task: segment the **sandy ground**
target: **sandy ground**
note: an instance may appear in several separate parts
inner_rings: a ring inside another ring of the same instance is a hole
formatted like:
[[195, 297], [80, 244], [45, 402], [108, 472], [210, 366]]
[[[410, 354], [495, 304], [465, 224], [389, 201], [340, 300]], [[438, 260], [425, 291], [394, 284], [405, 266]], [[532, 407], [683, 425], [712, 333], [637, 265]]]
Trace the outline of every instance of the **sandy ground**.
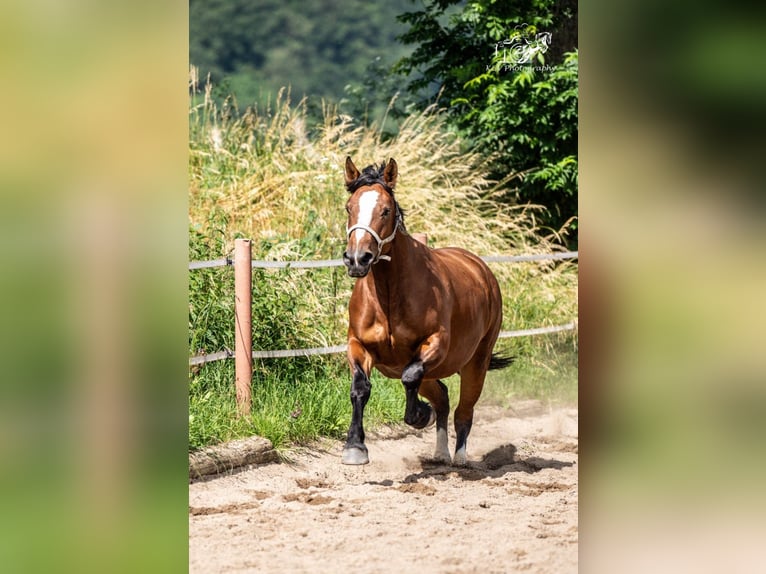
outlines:
[[[292, 453], [292, 462], [251, 467], [235, 473], [190, 484], [190, 572], [431, 573], [494, 573], [523, 572], [559, 574], [578, 571], [578, 450], [576, 409], [545, 410], [538, 402], [515, 404], [513, 410], [487, 407], [477, 409], [468, 445], [469, 466], [463, 469], [429, 462], [435, 443], [435, 430], [385, 429], [366, 437], [371, 463], [357, 468], [340, 464], [342, 442], [328, 442]], [[451, 431], [450, 446], [454, 450], [454, 437]]]

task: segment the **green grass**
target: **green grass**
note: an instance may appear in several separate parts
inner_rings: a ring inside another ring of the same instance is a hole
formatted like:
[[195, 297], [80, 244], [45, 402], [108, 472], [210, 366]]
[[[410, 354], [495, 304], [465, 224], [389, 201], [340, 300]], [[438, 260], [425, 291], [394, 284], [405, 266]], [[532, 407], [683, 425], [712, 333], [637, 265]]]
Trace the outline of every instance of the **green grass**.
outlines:
[[[244, 436], [257, 435], [270, 439], [276, 449], [282, 451], [296, 444], [305, 443], [322, 437], [343, 438], [350, 424], [351, 406], [349, 398], [350, 376], [342, 358], [338, 356], [333, 358], [311, 359], [275, 359], [266, 361], [280, 364], [261, 364], [253, 383], [253, 408], [250, 416], [238, 417], [235, 399], [233, 360], [208, 364], [191, 380], [190, 397], [190, 447], [194, 449]], [[555, 336], [559, 339], [544, 353], [538, 350], [532, 355], [519, 354], [527, 345], [515, 345], [509, 341], [499, 341], [495, 349], [506, 354], [513, 354], [517, 358], [509, 368], [489, 372], [479, 405], [496, 405], [513, 408], [515, 401], [532, 398], [543, 400], [546, 404], [575, 404], [577, 399], [577, 356], [571, 334], [567, 337]], [[365, 427], [371, 429], [382, 424], [402, 423], [405, 403], [405, 395], [400, 381], [387, 379], [375, 370], [372, 375], [373, 391], [365, 412]], [[459, 394], [459, 376], [446, 379], [452, 411], [457, 405]]]
[[[555, 252], [565, 250], [555, 230], [540, 230], [535, 221], [540, 208], [496, 202], [499, 185], [484, 178], [486, 159], [466, 152], [458, 138], [447, 130], [444, 114], [435, 107], [405, 119], [395, 139], [384, 141], [377, 127], [365, 128], [327, 108], [322, 126], [308, 126], [304, 104], [292, 104], [284, 95], [270, 108], [237, 114], [212, 102], [209, 85], [203, 95], [193, 90], [190, 113], [189, 259], [216, 259], [231, 255], [235, 238], [252, 238], [254, 259], [299, 260], [340, 258], [345, 244], [345, 199], [342, 164], [348, 154], [361, 166], [393, 156], [401, 168], [396, 194], [407, 214], [407, 229], [428, 233], [431, 246], [457, 245], [483, 255]], [[343, 437], [350, 421], [349, 374], [343, 355], [308, 359], [278, 359], [256, 362], [253, 380], [253, 406], [250, 416], [238, 418], [234, 393], [234, 364], [230, 359], [193, 369], [189, 382], [189, 439], [191, 449], [256, 433], [269, 439], [280, 449], [323, 436]], [[253, 270], [253, 348], [259, 350], [290, 349], [338, 344], [346, 341], [348, 301], [353, 283], [342, 268], [306, 270]], [[490, 374], [482, 400], [508, 405], [516, 398], [535, 397], [553, 401], [574, 401], [576, 394], [576, 333], [506, 340], [497, 347], [518, 358], [511, 368]], [[570, 322], [577, 315], [577, 263], [567, 261], [492, 265], [504, 295], [504, 329], [522, 329]], [[189, 271], [189, 347], [191, 355], [233, 349], [234, 300], [232, 267]], [[375, 375], [373, 393], [365, 415], [366, 426], [401, 421], [405, 405], [401, 383]], [[455, 377], [448, 383], [456, 405]]]
[[[339, 356], [313, 359], [272, 359], [261, 364], [253, 381], [253, 406], [250, 416], [238, 417], [234, 389], [234, 366], [232, 360], [208, 364], [191, 380], [189, 425], [190, 433], [190, 447], [194, 449], [239, 437], [255, 434], [269, 439], [278, 450], [324, 437], [342, 438], [350, 425], [351, 405], [349, 396], [350, 378], [347, 368]], [[376, 373], [372, 378], [374, 390], [365, 412], [365, 424], [370, 428], [376, 425], [400, 421], [404, 411], [404, 394], [397, 382], [388, 380]]]
[[[268, 376], [256, 376], [253, 385], [253, 408], [250, 416], [238, 417], [235, 399], [233, 360], [206, 365], [198, 376], [191, 379], [189, 416], [190, 448], [194, 449], [244, 436], [257, 435], [268, 438], [279, 451], [323, 437], [344, 438], [350, 422], [351, 408], [349, 397], [350, 377], [344, 364], [338, 359], [320, 359], [289, 369], [269, 367]], [[515, 401], [532, 398], [543, 400], [547, 404], [575, 404], [577, 399], [577, 354], [570, 341], [559, 343], [547, 353], [538, 352], [531, 356], [519, 355], [509, 368], [489, 372], [479, 405], [497, 405], [512, 409]], [[400, 381], [387, 379], [375, 370], [372, 375], [373, 390], [365, 412], [365, 427], [371, 429], [383, 424], [402, 423], [405, 403], [405, 395]], [[452, 411], [457, 405], [459, 394], [459, 376], [446, 379]], [[504, 352], [515, 352], [502, 340], [496, 348]], [[286, 359], [273, 359], [283, 363]]]
[[[541, 339], [548, 339], [546, 348], [541, 348], [521, 339], [499, 340], [494, 350], [506, 356], [514, 356], [514, 362], [507, 368], [488, 372], [482, 394], [477, 405], [493, 405], [512, 409], [517, 401], [529, 399], [537, 399], [549, 406], [573, 405], [577, 403], [578, 387], [578, 359], [574, 335], [569, 334], [542, 335]], [[460, 380], [458, 374], [444, 380], [449, 392], [451, 412], [456, 407], [459, 399]]]
[[550, 405], [576, 405], [578, 392], [578, 356], [576, 346], [576, 338], [570, 333], [535, 336], [549, 344], [545, 347], [521, 343], [517, 339], [499, 341], [495, 350], [515, 357], [514, 363], [508, 368], [489, 372], [485, 384], [480, 404], [495, 404], [505, 407], [513, 407], [514, 401], [520, 399], [538, 399]]

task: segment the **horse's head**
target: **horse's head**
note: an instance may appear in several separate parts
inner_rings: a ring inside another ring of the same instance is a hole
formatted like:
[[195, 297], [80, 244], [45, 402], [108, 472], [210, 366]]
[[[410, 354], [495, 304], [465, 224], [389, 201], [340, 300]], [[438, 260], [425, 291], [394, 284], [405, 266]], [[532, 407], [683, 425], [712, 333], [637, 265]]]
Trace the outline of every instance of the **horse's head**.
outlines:
[[347, 232], [347, 248], [342, 258], [351, 277], [365, 277], [372, 265], [382, 259], [391, 260], [384, 252], [385, 246], [393, 240], [397, 231], [402, 224], [402, 214], [394, 198], [394, 188], [397, 179], [398, 169], [394, 159], [382, 163], [379, 167], [369, 166], [360, 173], [349, 156], [345, 164], [345, 184], [351, 195], [345, 207], [348, 213]]

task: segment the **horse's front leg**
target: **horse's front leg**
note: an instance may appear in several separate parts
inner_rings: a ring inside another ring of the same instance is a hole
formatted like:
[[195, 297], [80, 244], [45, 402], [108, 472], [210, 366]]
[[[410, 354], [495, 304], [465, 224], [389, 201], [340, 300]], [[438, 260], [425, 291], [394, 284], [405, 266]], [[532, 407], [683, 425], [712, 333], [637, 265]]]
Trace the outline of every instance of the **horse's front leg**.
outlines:
[[405, 388], [406, 397], [405, 418], [405, 423], [419, 429], [426, 427], [435, 420], [435, 415], [431, 406], [418, 398], [418, 392], [423, 379], [428, 371], [440, 363], [445, 358], [448, 340], [445, 332], [439, 332], [430, 336], [421, 344], [415, 357], [402, 372], [402, 382]]
[[364, 409], [369, 399], [371, 392], [371, 384], [369, 378], [371, 367], [371, 358], [358, 341], [350, 341], [348, 354], [353, 376], [351, 386], [350, 395], [352, 406], [352, 416], [345, 446], [342, 453], [342, 464], [357, 465], [367, 464], [369, 460], [367, 448], [364, 443], [365, 437], [363, 422]]
[[425, 428], [434, 420], [435, 416], [430, 405], [418, 398], [418, 392], [423, 379], [423, 375], [425, 371], [424, 365], [422, 360], [416, 359], [405, 368], [402, 374], [402, 382], [404, 386], [406, 395], [406, 402], [404, 419], [405, 423], [418, 429]]

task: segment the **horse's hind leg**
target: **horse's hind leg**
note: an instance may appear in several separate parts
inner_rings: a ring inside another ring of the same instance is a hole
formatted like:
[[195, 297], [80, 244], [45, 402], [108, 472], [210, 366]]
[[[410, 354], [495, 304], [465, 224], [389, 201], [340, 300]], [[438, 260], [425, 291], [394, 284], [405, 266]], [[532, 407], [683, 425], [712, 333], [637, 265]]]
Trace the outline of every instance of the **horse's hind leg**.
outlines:
[[451, 462], [448, 444], [448, 435], [447, 428], [449, 413], [449, 397], [446, 385], [440, 380], [428, 379], [421, 382], [419, 393], [430, 402], [436, 417], [436, 432], [437, 438], [434, 459], [441, 462]]
[[460, 388], [460, 399], [454, 415], [454, 423], [456, 434], [456, 447], [453, 461], [455, 465], [465, 466], [467, 462], [466, 445], [473, 421], [474, 407], [478, 400], [482, 391], [489, 363], [489, 357], [475, 356], [460, 372], [461, 383]]

